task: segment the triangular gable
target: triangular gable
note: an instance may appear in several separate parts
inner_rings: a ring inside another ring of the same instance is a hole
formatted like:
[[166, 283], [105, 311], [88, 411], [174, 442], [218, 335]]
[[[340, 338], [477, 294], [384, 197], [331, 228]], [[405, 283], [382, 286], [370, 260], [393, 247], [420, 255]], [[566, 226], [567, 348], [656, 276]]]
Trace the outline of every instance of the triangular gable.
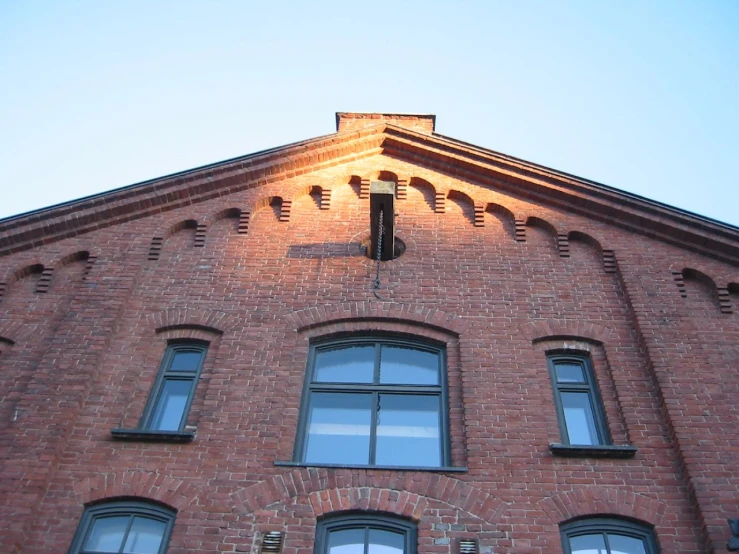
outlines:
[[375, 155], [382, 154], [522, 198], [613, 225], [724, 261], [739, 264], [739, 228], [680, 210], [651, 200], [434, 133], [432, 127], [404, 125], [402, 119], [369, 119], [367, 125], [308, 140], [201, 167], [10, 218], [0, 221], [0, 255], [5, 255], [151, 215], [210, 200]]

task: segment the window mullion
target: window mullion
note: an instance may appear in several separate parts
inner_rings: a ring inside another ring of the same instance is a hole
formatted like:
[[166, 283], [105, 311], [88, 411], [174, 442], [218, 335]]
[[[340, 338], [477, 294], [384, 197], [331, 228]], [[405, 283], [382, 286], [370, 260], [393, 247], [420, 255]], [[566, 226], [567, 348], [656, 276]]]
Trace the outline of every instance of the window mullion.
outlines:
[[369, 464], [374, 466], [375, 462], [378, 420], [379, 416], [379, 393], [375, 391], [371, 394], [373, 395], [372, 402], [372, 411], [370, 435], [370, 443]]
[[364, 538], [363, 552], [364, 554], [368, 554], [369, 546], [369, 534], [370, 528], [365, 526], [364, 531], [365, 531]]
[[380, 383], [381, 357], [381, 343], [377, 343], [375, 346], [376, 351], [375, 352], [375, 357], [374, 378], [374, 384], [377, 385]]
[[131, 529], [133, 525], [135, 515], [129, 515], [129, 521], [127, 525], [126, 530], [124, 533], [118, 552], [122, 553], [125, 546]]
[[612, 552], [610, 545], [609, 539], [609, 535], [607, 532], [603, 532], [604, 542], [606, 546], [606, 554], [611, 554]]

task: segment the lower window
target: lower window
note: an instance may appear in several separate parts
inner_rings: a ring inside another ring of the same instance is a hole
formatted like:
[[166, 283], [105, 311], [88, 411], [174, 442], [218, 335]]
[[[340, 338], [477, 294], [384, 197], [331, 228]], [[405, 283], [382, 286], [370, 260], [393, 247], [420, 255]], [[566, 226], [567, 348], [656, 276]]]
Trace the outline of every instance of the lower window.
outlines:
[[319, 523], [316, 541], [315, 554], [415, 554], [416, 534], [415, 524], [395, 518], [376, 516], [344, 516], [326, 520]]
[[645, 526], [625, 520], [598, 518], [591, 518], [573, 522], [562, 526], [562, 536], [564, 552], [568, 554], [659, 554], [652, 530]]
[[166, 550], [175, 516], [174, 511], [151, 504], [140, 502], [111, 502], [92, 506], [85, 511], [68, 554], [100, 554], [104, 553], [131, 554], [164, 554]]

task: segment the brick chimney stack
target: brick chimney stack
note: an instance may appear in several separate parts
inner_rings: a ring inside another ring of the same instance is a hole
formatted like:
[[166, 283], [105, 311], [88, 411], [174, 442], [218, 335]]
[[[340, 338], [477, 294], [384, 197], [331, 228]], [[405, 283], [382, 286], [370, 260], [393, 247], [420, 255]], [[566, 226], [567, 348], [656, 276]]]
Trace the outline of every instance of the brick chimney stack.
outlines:
[[336, 112], [337, 132], [356, 130], [384, 123], [388, 123], [409, 129], [415, 131], [430, 134], [434, 132], [436, 116], [431, 114], [411, 114], [389, 113], [347, 112]]

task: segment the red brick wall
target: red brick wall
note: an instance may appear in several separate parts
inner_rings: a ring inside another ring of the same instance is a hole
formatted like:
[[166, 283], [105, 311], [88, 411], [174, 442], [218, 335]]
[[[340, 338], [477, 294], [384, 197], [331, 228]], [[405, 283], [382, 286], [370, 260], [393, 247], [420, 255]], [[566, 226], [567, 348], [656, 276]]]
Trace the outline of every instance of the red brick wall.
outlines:
[[[137, 497], [165, 503], [178, 511], [169, 554], [254, 551], [264, 531], [283, 530], [286, 554], [311, 551], [317, 517], [352, 508], [397, 512], [418, 522], [420, 552], [452, 552], [458, 538], [478, 537], [484, 551], [539, 554], [561, 552], [559, 524], [577, 516], [615, 514], [653, 525], [663, 553], [724, 552], [728, 534], [725, 518], [738, 516], [737, 433], [739, 315], [720, 309], [716, 287], [734, 291], [738, 269], [657, 241], [382, 156], [377, 156], [100, 230], [0, 258], [0, 281], [7, 283], [0, 305], [1, 470], [0, 552], [55, 553], [67, 551], [85, 504], [106, 498]], [[452, 463], [469, 469], [464, 473], [288, 468], [273, 463], [291, 459], [310, 339], [336, 333], [381, 330], [432, 338], [447, 344]], [[561, 442], [544, 352], [563, 347], [590, 351], [613, 442], [639, 448], [634, 459], [560, 458], [551, 455], [548, 444]], [[109, 430], [137, 424], [168, 340], [190, 335], [211, 343], [188, 423], [198, 427], [195, 441], [183, 445], [113, 441]], [[382, 264], [380, 301], [373, 294], [374, 265], [358, 251], [368, 234], [369, 200], [359, 198], [360, 182], [381, 176], [399, 179], [406, 198], [397, 201], [396, 233], [408, 246], [402, 258]], [[53, 268], [46, 292], [38, 292], [44, 269]], [[164, 239], [156, 260], [150, 258], [153, 237]], [[68, 255], [88, 251], [94, 263]], [[684, 274], [684, 298], [673, 274]], [[20, 271], [38, 264], [42, 273]]]

